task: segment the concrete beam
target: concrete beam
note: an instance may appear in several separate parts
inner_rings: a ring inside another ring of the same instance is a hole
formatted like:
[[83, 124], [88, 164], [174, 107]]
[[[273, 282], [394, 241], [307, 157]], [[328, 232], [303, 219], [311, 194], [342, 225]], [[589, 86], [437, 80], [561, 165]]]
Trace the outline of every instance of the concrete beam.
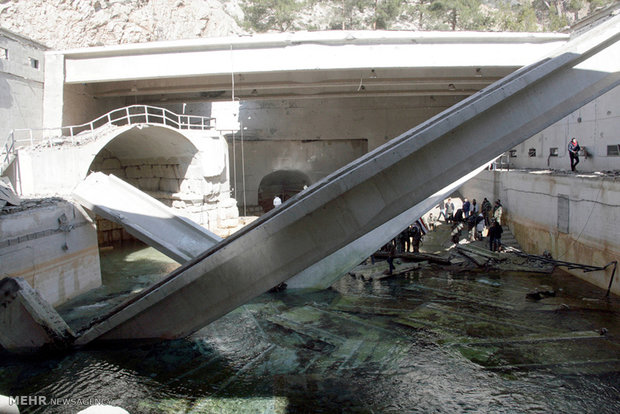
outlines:
[[44, 112], [43, 115], [43, 128], [59, 128], [63, 126], [64, 92], [65, 64], [64, 56], [48, 52], [46, 55], [46, 64], [43, 101]]
[[83, 206], [105, 218], [123, 226], [129, 233], [180, 263], [187, 262], [222, 240], [220, 237], [188, 219], [178, 215], [169, 207], [115, 176], [102, 173], [92, 173], [75, 188], [72, 195]]
[[221, 100], [231, 100], [232, 96], [243, 99], [308, 99], [346, 97], [428, 96], [433, 95], [469, 96], [494, 81], [547, 54], [568, 40], [567, 34], [500, 33], [366, 32], [339, 32], [332, 31], [257, 35], [250, 37], [205, 39], [93, 48], [54, 52], [66, 60], [65, 84], [86, 85], [87, 93], [101, 100], [107, 97], [129, 97], [137, 103], [176, 102], [180, 103]]
[[182, 266], [164, 280], [118, 308], [84, 332], [76, 342], [83, 345], [95, 339], [108, 340], [137, 338], [178, 338], [189, 334], [363, 236], [424, 200], [440, 189], [462, 177], [620, 83], [620, 16], [617, 16], [569, 43], [551, 56], [507, 77], [337, 171], [203, 254], [193, 261]]
[[257, 35], [250, 37], [187, 40], [170, 42], [155, 42], [147, 44], [99, 47], [56, 52], [66, 57], [66, 83], [98, 82], [198, 76], [237, 73], [307, 72], [306, 79], [316, 78], [317, 71], [348, 69], [423, 67], [431, 68], [460, 66], [471, 67], [520, 67], [567, 41], [567, 34], [502, 33], [458, 32], [460, 33], [361, 31], [343, 32], [327, 31]]

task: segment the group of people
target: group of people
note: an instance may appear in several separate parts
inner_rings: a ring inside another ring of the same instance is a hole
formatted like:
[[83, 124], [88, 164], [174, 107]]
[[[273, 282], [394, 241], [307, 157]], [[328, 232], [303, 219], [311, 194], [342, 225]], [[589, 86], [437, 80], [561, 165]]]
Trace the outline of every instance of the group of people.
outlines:
[[419, 226], [415, 222], [402, 231], [395, 239], [396, 247], [397, 252], [412, 252], [416, 253], [419, 252], [420, 243], [422, 239], [422, 232]]
[[388, 252], [387, 262], [389, 267], [388, 274], [392, 274], [394, 268], [393, 261], [396, 253], [406, 253], [411, 252], [418, 253], [423, 234], [423, 233], [417, 222], [406, 228], [395, 238], [386, 244], [381, 250]]
[[472, 240], [483, 240], [483, 232], [486, 227], [488, 232], [490, 250], [498, 252], [501, 248], [501, 243], [503, 207], [499, 199], [495, 201], [494, 205], [485, 197], [482, 203], [478, 204], [476, 198], [470, 202], [467, 197], [463, 201], [462, 208], [456, 209], [450, 197], [439, 204], [439, 211], [438, 219], [443, 216], [445, 221], [452, 224], [452, 230], [451, 235], [453, 243], [458, 243], [461, 235], [462, 229], [466, 226]]

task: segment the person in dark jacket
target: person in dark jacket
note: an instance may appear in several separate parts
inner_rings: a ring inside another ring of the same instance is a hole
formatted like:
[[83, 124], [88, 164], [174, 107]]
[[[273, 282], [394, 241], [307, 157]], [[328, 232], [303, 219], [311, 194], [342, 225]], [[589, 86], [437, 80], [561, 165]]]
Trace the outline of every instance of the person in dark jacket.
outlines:
[[392, 274], [395, 269], [395, 267], [393, 263], [396, 252], [396, 247], [394, 241], [390, 241], [387, 245], [387, 250], [388, 254], [387, 261], [389, 267], [388, 272], [387, 274], [392, 275]]
[[571, 169], [572, 171], [576, 171], [576, 166], [579, 162], [579, 152], [581, 148], [576, 139], [577, 138], [572, 138], [569, 144], [568, 145], [569, 157], [570, 155]]
[[489, 239], [489, 246], [491, 251], [500, 251], [501, 245], [501, 234], [503, 233], [503, 229], [499, 223], [495, 219], [490, 228], [488, 233]]
[[463, 215], [466, 220], [469, 216], [470, 210], [471, 205], [467, 198], [465, 198], [462, 207]]
[[464, 214], [462, 209], [457, 209], [456, 212], [453, 217], [452, 221], [458, 223], [464, 221]]
[[420, 242], [422, 237], [422, 233], [419, 227], [415, 224], [411, 226], [411, 232], [412, 242], [413, 252], [418, 254], [419, 250]]
[[486, 224], [484, 225], [488, 227], [491, 223], [491, 216], [492, 206], [489, 200], [485, 197], [482, 203], [481, 207], [481, 211], [483, 215], [485, 223]]

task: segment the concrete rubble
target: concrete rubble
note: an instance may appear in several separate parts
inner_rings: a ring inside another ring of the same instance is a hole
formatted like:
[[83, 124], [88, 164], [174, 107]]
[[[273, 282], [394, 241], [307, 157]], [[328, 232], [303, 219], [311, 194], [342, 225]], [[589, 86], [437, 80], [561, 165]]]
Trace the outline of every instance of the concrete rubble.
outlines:
[[11, 183], [7, 177], [0, 177], [0, 210], [7, 204], [15, 206], [18, 206], [21, 202], [20, 198], [15, 192], [13, 188]]
[[[510, 246], [504, 245], [502, 252], [491, 252], [486, 245], [486, 241], [472, 241], [462, 238], [457, 245], [450, 241], [451, 237], [450, 224], [445, 223], [436, 223], [435, 229], [424, 236], [422, 252], [417, 253], [403, 252], [395, 253], [394, 270], [391, 275], [388, 271], [388, 264], [384, 260], [388, 256], [387, 252], [381, 250], [372, 255], [377, 263], [370, 263], [370, 259], [351, 270], [348, 275], [361, 280], [367, 281], [380, 280], [388, 277], [406, 275], [416, 270], [422, 269], [449, 269], [453, 271], [481, 272], [496, 271], [511, 271], [548, 274], [554, 271], [554, 265], [522, 257], [516, 254], [520, 250], [514, 238]], [[505, 234], [509, 234], [505, 239], [512, 239], [509, 230], [506, 226]], [[545, 295], [544, 288], [539, 295]]]
[[11, 352], [25, 352], [44, 349], [62, 349], [67, 347], [75, 340], [75, 335], [51, 305], [47, 302], [22, 278], [9, 278], [0, 279], [0, 327], [0, 345]]

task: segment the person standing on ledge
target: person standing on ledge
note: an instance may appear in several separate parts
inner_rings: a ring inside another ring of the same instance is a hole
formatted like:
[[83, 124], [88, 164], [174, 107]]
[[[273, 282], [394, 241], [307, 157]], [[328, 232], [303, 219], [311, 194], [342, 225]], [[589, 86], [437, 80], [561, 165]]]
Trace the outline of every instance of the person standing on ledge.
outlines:
[[570, 155], [571, 169], [572, 171], [576, 171], [576, 166], [579, 162], [579, 154], [578, 154], [581, 148], [576, 139], [577, 138], [572, 138], [569, 144], [568, 145], [569, 157]]

